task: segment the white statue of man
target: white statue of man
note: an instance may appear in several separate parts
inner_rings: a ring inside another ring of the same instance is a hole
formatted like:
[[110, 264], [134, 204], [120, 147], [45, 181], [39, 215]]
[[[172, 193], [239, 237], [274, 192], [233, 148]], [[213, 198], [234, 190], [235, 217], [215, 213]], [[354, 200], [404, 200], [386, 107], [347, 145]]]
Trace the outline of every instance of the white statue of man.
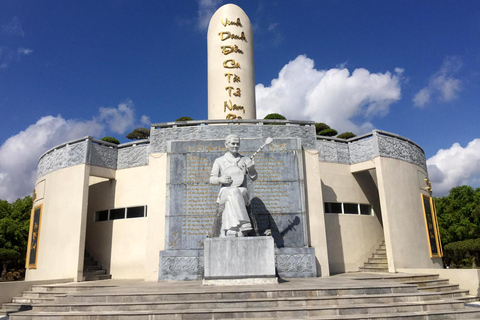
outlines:
[[253, 180], [257, 180], [257, 173], [254, 166], [254, 161], [247, 157], [242, 156], [238, 152], [240, 144], [240, 138], [236, 135], [228, 135], [225, 141], [225, 145], [228, 151], [225, 155], [220, 157], [215, 160], [211, 173], [210, 180], [210, 184], [221, 184], [221, 188], [218, 195], [217, 203], [226, 205], [222, 215], [220, 237], [230, 236], [234, 236], [242, 237], [252, 230], [250, 219], [245, 206], [249, 203], [249, 198], [246, 187], [247, 181], [246, 177], [247, 175]]

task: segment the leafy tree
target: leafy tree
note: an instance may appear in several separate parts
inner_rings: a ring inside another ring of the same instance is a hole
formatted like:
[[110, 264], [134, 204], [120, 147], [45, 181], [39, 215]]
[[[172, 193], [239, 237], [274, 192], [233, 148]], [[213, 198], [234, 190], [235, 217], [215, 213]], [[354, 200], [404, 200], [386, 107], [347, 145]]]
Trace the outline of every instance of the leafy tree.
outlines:
[[337, 138], [348, 139], [355, 137], [357, 136], [354, 133], [350, 132], [345, 132], [343, 133], [338, 135]]
[[315, 126], [316, 134], [319, 135], [319, 132], [323, 131], [327, 129], [332, 129], [327, 124], [323, 123], [315, 123]]
[[5, 280], [7, 275], [8, 269], [8, 265], [12, 263], [12, 262], [15, 263], [20, 257], [20, 253], [12, 249], [10, 249], [0, 248], [0, 261], [2, 261], [2, 266], [3, 264], [1, 275], [1, 279]]
[[137, 140], [148, 139], [150, 135], [150, 129], [149, 129], [141, 127], [135, 129], [130, 133], [126, 135], [126, 139], [127, 138], [131, 140]]
[[120, 144], [119, 140], [113, 137], [107, 136], [108, 137], [104, 137], [100, 140], [107, 142], [113, 143], [116, 144]]
[[335, 136], [339, 133], [334, 129], [328, 128], [330, 129], [326, 129], [319, 132], [318, 133], [317, 135], [322, 136]]
[[184, 117], [181, 117], [175, 120], [175, 122], [182, 121], [191, 121], [195, 120], [187, 116], [182, 116]]
[[14, 202], [10, 204], [5, 201], [0, 200], [0, 248], [3, 250], [0, 254], [0, 262], [3, 264], [2, 277], [5, 278], [4, 272], [8, 265], [17, 268], [23, 268], [24, 266], [27, 246], [29, 227], [30, 216], [32, 207], [32, 199], [29, 195], [21, 199], [18, 199]]
[[442, 243], [444, 244], [471, 239], [480, 238], [480, 188], [475, 189], [469, 186], [460, 186], [452, 189], [447, 197], [435, 198], [436, 208]]

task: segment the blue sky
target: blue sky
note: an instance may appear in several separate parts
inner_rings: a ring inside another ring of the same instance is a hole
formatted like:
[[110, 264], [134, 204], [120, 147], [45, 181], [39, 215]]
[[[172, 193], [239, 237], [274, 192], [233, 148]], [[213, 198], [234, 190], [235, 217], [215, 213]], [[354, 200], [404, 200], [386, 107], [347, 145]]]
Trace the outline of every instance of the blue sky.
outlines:
[[[275, 110], [292, 119], [325, 122], [340, 132], [349, 131], [359, 134], [378, 129], [396, 133], [417, 142], [425, 150], [435, 195], [445, 195], [452, 186], [466, 184], [480, 187], [480, 1], [326, 1], [314, 0], [292, 1], [261, 1], [234, 1], [249, 15], [254, 31], [255, 66], [258, 117]], [[75, 1], [50, 0], [46, 1], [0, 0], [0, 108], [2, 116], [0, 130], [0, 199], [12, 200], [33, 191], [37, 158], [46, 150], [65, 141], [88, 135], [100, 138], [109, 135], [127, 143], [125, 135], [135, 127], [176, 120], [180, 116], [207, 119], [207, 68], [206, 27], [213, 12], [226, 2], [215, 0], [185, 1], [135, 1], [131, 0]]]

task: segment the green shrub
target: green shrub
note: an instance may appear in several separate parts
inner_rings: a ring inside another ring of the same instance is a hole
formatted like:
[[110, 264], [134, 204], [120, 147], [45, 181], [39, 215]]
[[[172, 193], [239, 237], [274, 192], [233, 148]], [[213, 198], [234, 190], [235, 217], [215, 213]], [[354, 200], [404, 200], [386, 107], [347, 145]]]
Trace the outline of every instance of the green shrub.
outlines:
[[476, 267], [476, 263], [480, 262], [479, 261], [480, 255], [480, 239], [472, 239], [450, 243], [444, 246], [444, 261], [447, 266], [458, 267]]
[[175, 120], [175, 122], [182, 121], [191, 121], [195, 120], [191, 118], [186, 116], [182, 116], [184, 117], [181, 117]]
[[327, 124], [323, 123], [315, 123], [315, 127], [316, 133], [318, 136], [319, 132], [323, 131], [327, 129], [332, 129]]
[[108, 137], [104, 137], [100, 140], [107, 142], [116, 144], [120, 144], [119, 140], [113, 137], [106, 136]]
[[[265, 116], [264, 119], [269, 120], [287, 120], [283, 115], [276, 113], [272, 113]], [[270, 123], [267, 125], [285, 125], [282, 123]]]
[[322, 136], [335, 136], [339, 133], [334, 129], [333, 129], [329, 128], [331, 129], [326, 129], [321, 131], [317, 133], [317, 135]]
[[263, 118], [265, 119], [274, 120], [287, 120], [283, 115], [276, 113], [272, 113], [267, 115]]
[[349, 139], [357, 136], [354, 133], [350, 132], [345, 132], [337, 136], [337, 138], [345, 139]]
[[126, 135], [126, 139], [127, 138], [131, 140], [137, 140], [148, 139], [150, 135], [150, 129], [149, 129], [141, 127], [135, 129], [130, 133]]

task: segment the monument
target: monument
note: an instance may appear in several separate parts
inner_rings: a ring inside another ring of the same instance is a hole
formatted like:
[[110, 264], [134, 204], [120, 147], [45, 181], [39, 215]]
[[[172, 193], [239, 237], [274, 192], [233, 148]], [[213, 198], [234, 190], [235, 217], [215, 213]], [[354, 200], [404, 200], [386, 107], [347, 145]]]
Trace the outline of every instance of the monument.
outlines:
[[231, 134], [227, 136], [225, 140], [226, 154], [214, 160], [209, 183], [216, 185], [220, 183], [221, 187], [217, 199], [218, 207], [213, 230], [213, 235], [220, 238], [206, 239], [204, 243], [205, 248], [204, 261], [205, 259], [204, 280], [204, 285], [243, 284], [276, 283], [275, 268], [274, 242], [271, 236], [244, 238], [252, 231], [252, 225], [255, 226], [255, 236], [259, 234], [254, 214], [249, 215], [246, 208], [251, 206], [247, 188], [247, 176], [252, 180], [256, 180], [258, 175], [254, 165], [254, 156], [268, 144], [272, 142], [271, 137], [249, 158], [239, 154], [240, 140], [239, 136]]
[[[148, 281], [206, 279], [207, 284], [235, 281], [257, 283], [275, 281], [275, 275], [283, 278], [328, 276], [332, 273], [358, 271], [384, 240], [389, 272], [410, 268], [431, 270], [442, 267], [440, 240], [429, 189], [425, 155], [421, 147], [409, 139], [380, 130], [346, 140], [337, 138], [316, 136], [314, 121], [256, 119], [254, 86], [253, 43], [250, 21], [240, 8], [230, 4], [222, 7], [213, 15], [208, 33], [208, 120], [153, 123], [149, 139], [117, 145], [87, 137], [63, 143], [45, 152], [39, 159], [27, 258], [26, 280], [68, 279], [82, 281], [87, 278], [86, 252], [114, 279], [144, 279]], [[275, 138], [259, 153], [269, 136]]]

